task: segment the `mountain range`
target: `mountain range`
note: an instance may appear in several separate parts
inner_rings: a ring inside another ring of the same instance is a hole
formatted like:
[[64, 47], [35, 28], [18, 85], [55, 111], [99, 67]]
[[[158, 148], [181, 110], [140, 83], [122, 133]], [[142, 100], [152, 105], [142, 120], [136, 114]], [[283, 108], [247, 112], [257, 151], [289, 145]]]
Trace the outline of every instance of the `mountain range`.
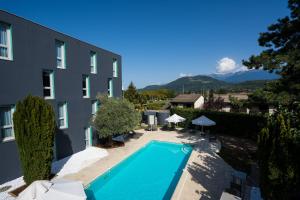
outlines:
[[268, 71], [260, 70], [250, 70], [246, 71], [240, 71], [232, 73], [222, 74], [210, 74], [209, 76], [219, 80], [224, 81], [231, 83], [238, 83], [246, 81], [261, 80], [272, 80], [280, 78], [278, 77], [280, 76], [275, 73], [269, 73]]
[[177, 92], [182, 92], [183, 90], [187, 92], [198, 92], [204, 90], [213, 89], [215, 90], [222, 89], [234, 91], [246, 91], [244, 90], [251, 91], [263, 87], [266, 83], [272, 80], [279, 78], [279, 76], [273, 73], [273, 74], [260, 70], [250, 70], [248, 71], [243, 71], [227, 74], [216, 74], [204, 75], [188, 76], [179, 78], [166, 84], [160, 85], [150, 85], [143, 88], [140, 90], [150, 90], [165, 89], [169, 89], [173, 90]]

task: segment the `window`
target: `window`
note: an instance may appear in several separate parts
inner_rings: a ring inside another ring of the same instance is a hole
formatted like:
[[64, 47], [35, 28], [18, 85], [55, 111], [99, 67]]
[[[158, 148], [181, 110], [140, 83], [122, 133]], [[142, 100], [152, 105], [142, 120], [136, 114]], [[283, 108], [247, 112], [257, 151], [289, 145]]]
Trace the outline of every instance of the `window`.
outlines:
[[113, 81], [110, 77], [108, 80], [108, 93], [109, 97], [113, 97]]
[[97, 54], [95, 52], [91, 51], [90, 54], [90, 61], [91, 73], [96, 74], [97, 72]]
[[54, 99], [54, 72], [52, 71], [46, 70], [44, 71], [43, 72], [43, 94], [45, 99]]
[[90, 147], [91, 145], [92, 147], [92, 128], [91, 127], [87, 127], [84, 129], [85, 135], [85, 140], [86, 148]]
[[90, 87], [89, 76], [85, 75], [83, 75], [82, 78], [82, 87], [83, 97], [85, 98], [89, 98], [90, 96]]
[[0, 22], [0, 59], [11, 60], [12, 60], [12, 43], [11, 30], [11, 26], [7, 24]]
[[117, 59], [113, 59], [113, 77], [118, 77], [118, 66]]
[[99, 107], [99, 103], [98, 100], [94, 100], [93, 102], [92, 100], [92, 115], [95, 116], [97, 112]]
[[58, 124], [60, 129], [63, 129], [68, 128], [68, 118], [67, 103], [65, 102], [63, 103], [59, 103], [58, 106]]
[[13, 114], [15, 110], [15, 107], [13, 106], [6, 106], [4, 107], [0, 107], [0, 133], [1, 139], [2, 141], [6, 141], [9, 140], [14, 139], [13, 121]]
[[65, 43], [61, 41], [56, 40], [56, 56], [57, 64], [57, 68], [65, 69], [66, 68], [65, 55]]

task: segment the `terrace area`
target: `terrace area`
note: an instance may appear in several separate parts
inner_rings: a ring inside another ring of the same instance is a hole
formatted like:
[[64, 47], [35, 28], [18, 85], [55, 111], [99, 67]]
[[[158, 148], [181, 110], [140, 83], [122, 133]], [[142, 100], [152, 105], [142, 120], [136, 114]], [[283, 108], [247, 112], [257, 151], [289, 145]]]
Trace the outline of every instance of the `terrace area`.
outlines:
[[76, 173], [67, 175], [63, 178], [82, 181], [84, 185], [88, 184], [100, 175], [126, 158], [152, 140], [156, 140], [180, 143], [193, 145], [194, 149], [185, 168], [174, 193], [172, 199], [190, 200], [195, 199], [219, 199], [224, 189], [229, 187], [231, 176], [233, 170], [231, 166], [226, 163], [217, 153], [220, 147], [220, 142], [211, 142], [206, 138], [201, 137], [197, 134], [190, 134], [185, 132], [175, 131], [163, 131], [159, 130], [150, 132], [141, 129], [136, 131], [136, 134], [126, 142], [125, 146], [116, 148], [108, 149], [108, 156], [105, 157]]

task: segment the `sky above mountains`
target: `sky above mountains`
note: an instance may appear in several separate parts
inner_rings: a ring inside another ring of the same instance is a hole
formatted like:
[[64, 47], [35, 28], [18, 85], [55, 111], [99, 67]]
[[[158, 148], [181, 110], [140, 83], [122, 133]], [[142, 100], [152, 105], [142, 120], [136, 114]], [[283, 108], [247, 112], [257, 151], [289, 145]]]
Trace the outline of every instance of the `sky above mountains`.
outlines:
[[200, 1], [194, 0], [128, 0], [118, 1], [114, 0], [108, 1], [91, 0], [87, 1], [61, 1], [55, 0], [49, 1], [27, 0], [0, 0], [0, 9], [4, 10], [41, 24], [98, 46], [115, 52], [122, 55], [123, 69], [123, 85], [125, 89], [131, 80], [140, 88], [152, 84], [163, 84], [180, 77], [200, 74], [221, 73], [227, 73], [241, 70], [245, 70], [241, 63], [241, 59], [246, 59], [252, 54], [258, 53], [262, 50], [258, 45], [257, 40], [260, 32], [266, 31], [268, 25], [275, 22], [278, 18], [288, 15], [287, 1], [283, 0], [229, 0], [225, 1], [215, 0], [204, 0]]

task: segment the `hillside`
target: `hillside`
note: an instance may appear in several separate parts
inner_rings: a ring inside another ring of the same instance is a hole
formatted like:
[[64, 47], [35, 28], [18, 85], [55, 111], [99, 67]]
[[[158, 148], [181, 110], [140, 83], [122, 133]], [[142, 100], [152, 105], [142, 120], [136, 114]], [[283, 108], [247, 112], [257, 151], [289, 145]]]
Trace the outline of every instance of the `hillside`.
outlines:
[[173, 90], [177, 92], [182, 92], [183, 90], [186, 92], [199, 92], [203, 90], [207, 90], [212, 89], [217, 90], [221, 89], [233, 91], [240, 91], [245, 90], [250, 91], [263, 87], [266, 83], [270, 81], [271, 80], [257, 80], [245, 81], [237, 83], [232, 83], [219, 80], [216, 79], [209, 76], [201, 75], [196, 75], [198, 76], [189, 77], [185, 77], [179, 78], [169, 83], [162, 85], [151, 85], [146, 87], [140, 90], [148, 90], [165, 89], [169, 89]]
[[206, 90], [209, 89], [217, 89], [225, 87], [230, 84], [227, 83], [223, 81], [218, 80], [208, 76], [200, 75], [196, 75], [198, 76], [188, 77], [183, 77], [171, 82], [164, 85], [151, 85], [144, 88], [141, 90], [146, 90], [165, 89], [170, 89], [179, 92], [184, 91], [182, 90], [189, 91], [200, 91], [204, 89]]
[[247, 71], [241, 71], [233, 73], [223, 74], [210, 74], [209, 76], [219, 80], [224, 81], [231, 83], [239, 83], [247, 81], [262, 80], [272, 80], [280, 78], [278, 77], [280, 76], [274, 73], [269, 73], [268, 71], [260, 70], [249, 70]]

